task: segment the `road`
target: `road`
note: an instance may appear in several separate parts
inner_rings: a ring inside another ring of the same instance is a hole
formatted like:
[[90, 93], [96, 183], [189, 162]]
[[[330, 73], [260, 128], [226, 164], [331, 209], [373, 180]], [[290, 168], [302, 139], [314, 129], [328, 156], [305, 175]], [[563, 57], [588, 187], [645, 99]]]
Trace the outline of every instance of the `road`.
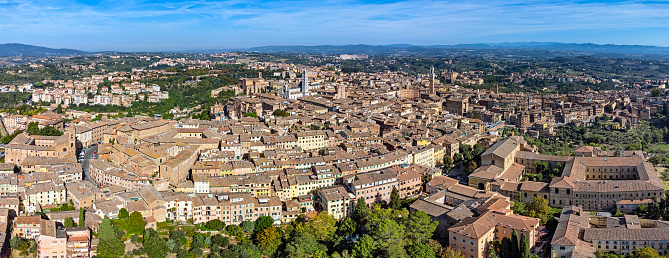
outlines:
[[84, 174], [83, 175], [83, 180], [87, 180], [95, 184], [95, 183], [90, 177], [89, 166], [89, 162], [92, 158], [94, 152], [97, 152], [98, 148], [98, 146], [96, 145], [85, 150], [85, 153], [84, 158], [81, 162]]

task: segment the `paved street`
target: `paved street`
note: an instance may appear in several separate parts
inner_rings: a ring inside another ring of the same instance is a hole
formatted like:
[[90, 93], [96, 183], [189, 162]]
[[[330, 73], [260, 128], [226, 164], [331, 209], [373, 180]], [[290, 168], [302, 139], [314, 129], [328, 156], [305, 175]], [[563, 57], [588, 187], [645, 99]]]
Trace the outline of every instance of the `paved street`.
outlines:
[[98, 145], [89, 148], [85, 151], [84, 160], [81, 162], [84, 174], [83, 177], [84, 180], [87, 180], [93, 183], [95, 183], [90, 177], [89, 166], [89, 162], [92, 158], [95, 151], [96, 153], [98, 149]]

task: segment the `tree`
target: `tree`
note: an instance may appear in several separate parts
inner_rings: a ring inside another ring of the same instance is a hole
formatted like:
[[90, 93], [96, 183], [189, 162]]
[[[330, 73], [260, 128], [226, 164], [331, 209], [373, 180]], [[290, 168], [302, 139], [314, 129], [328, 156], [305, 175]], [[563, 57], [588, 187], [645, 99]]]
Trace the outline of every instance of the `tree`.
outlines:
[[327, 247], [323, 244], [318, 242], [316, 238], [310, 233], [306, 231], [296, 232], [296, 233], [286, 244], [284, 250], [285, 254], [284, 254], [279, 257], [305, 257], [309, 254], [313, 254], [319, 251], [327, 252]]
[[210, 230], [217, 230], [217, 231], [225, 227], [225, 223], [218, 219], [213, 219], [215, 220], [211, 220], [205, 223], [205, 227]]
[[79, 212], [79, 222], [78, 220], [79, 227], [85, 227], [85, 219], [84, 212], [83, 208], [80, 207]]
[[511, 244], [511, 256], [514, 257], [520, 257], [521, 254], [519, 248], [519, 239], [517, 231], [514, 229], [512, 233]]
[[359, 238], [359, 239], [355, 244], [353, 248], [352, 253], [353, 257], [358, 258], [373, 258], [374, 256], [374, 252], [375, 248], [374, 239], [370, 236], [366, 234]]
[[227, 237], [222, 236], [221, 234], [217, 234], [212, 237], [212, 245], [216, 245], [222, 248], [226, 248], [229, 244], [229, 238]]
[[407, 246], [406, 248], [407, 253], [410, 257], [423, 258], [435, 258], [435, 251], [429, 246], [425, 244], [421, 243], [414, 243], [412, 244]]
[[270, 257], [274, 255], [278, 248], [281, 244], [281, 235], [279, 231], [276, 227], [271, 227], [271, 226], [260, 230], [255, 236], [255, 242], [261, 252], [266, 255], [270, 256]]
[[389, 206], [392, 210], [393, 209], [397, 210], [401, 208], [400, 198], [398, 190], [393, 186], [393, 188], [391, 192]]
[[530, 249], [529, 241], [525, 234], [521, 232], [520, 235], [519, 251], [522, 258], [532, 258], [530, 251], [529, 247]]
[[438, 225], [437, 221], [432, 220], [428, 214], [422, 211], [417, 211], [410, 214], [406, 222], [406, 226], [407, 236], [415, 242], [419, 243], [423, 243], [432, 238], [433, 234], [436, 229]]
[[326, 212], [322, 212], [317, 215], [308, 221], [307, 226], [316, 238], [321, 241], [330, 240], [335, 232], [337, 228], [336, 227], [337, 220]]
[[474, 157], [479, 157], [484, 151], [483, 147], [482, 146], [480, 143], [476, 143], [473, 147], [472, 149], [472, 153]]
[[453, 159], [448, 155], [444, 155], [443, 164], [443, 166], [444, 170], [448, 171], [453, 165]]
[[659, 258], [660, 256], [656, 250], [650, 247], [643, 247], [645, 248], [640, 248], [635, 250], [633, 256], [632, 254], [631, 258]]
[[127, 220], [129, 218], [129, 214], [127, 210], [128, 209], [122, 208], [119, 210], [118, 217], [120, 219]]
[[366, 203], [365, 199], [363, 198], [359, 198], [354, 209], [353, 218], [359, 223], [361, 223], [365, 221], [367, 217], [370, 212], [369, 206]]
[[464, 254], [459, 250], [453, 248], [449, 246], [450, 247], [442, 248], [438, 255], [442, 258], [465, 258]]
[[238, 234], [238, 233], [242, 231], [240, 227], [237, 225], [228, 225], [226, 228], [226, 232], [227, 232], [229, 236], [234, 236]]
[[245, 221], [243, 221], [241, 225], [241, 229], [245, 232], [249, 233], [253, 231], [255, 228], [255, 223], [253, 221], [247, 220]]
[[74, 227], [75, 225], [73, 219], [71, 217], [67, 217], [65, 218], [63, 223], [64, 227]]
[[162, 237], [155, 235], [157, 236], [154, 236], [144, 240], [143, 245], [149, 258], [164, 258], [167, 253], [168, 248], [167, 247], [166, 242]]
[[662, 90], [659, 88], [653, 88], [651, 91], [651, 96], [654, 97], [660, 97], [662, 93]]
[[258, 218], [255, 223], [255, 231], [257, 232], [269, 227], [273, 226], [274, 222], [274, 219], [270, 216], [262, 216]]
[[469, 174], [470, 174], [475, 171], [478, 167], [477, 163], [475, 161], [471, 160], [467, 163], [465, 170], [466, 173]]
[[466, 162], [471, 161], [473, 158], [472, 150], [471, 146], [466, 144], [463, 144], [461, 145], [459, 150], [462, 155], [463, 160]]
[[457, 163], [461, 161], [462, 161], [463, 157], [462, 158], [462, 154], [458, 153], [455, 153], [453, 158], [455, 163]]
[[540, 222], [542, 225], [546, 223], [549, 218], [548, 216], [552, 213], [552, 208], [548, 205], [548, 201], [540, 196], [535, 196], [533, 202], [527, 205], [527, 216], [537, 218], [541, 220]]
[[373, 234], [374, 239], [383, 246], [399, 245], [403, 244], [405, 232], [404, 226], [399, 224], [395, 221], [391, 219], [384, 219], [378, 226], [374, 231]]
[[515, 214], [522, 215], [526, 214], [526, 207], [524, 203], [520, 201], [516, 201], [511, 203], [511, 208], [514, 213]]
[[130, 214], [129, 218], [126, 223], [125, 222], [124, 228], [126, 228], [129, 233], [134, 234], [141, 234], [144, 232], [146, 225], [141, 213], [134, 211], [134, 212]]
[[254, 112], [248, 112], [244, 114], [243, 117], [252, 117], [256, 118], [259, 116]]
[[29, 248], [29, 242], [19, 237], [15, 236], [13, 236], [10, 240], [10, 246], [12, 249], [25, 250]]
[[2, 137], [2, 139], [0, 139], [0, 142], [4, 144], [7, 144], [13, 140], [18, 135], [23, 133], [24, 132], [20, 130], [16, 130], [11, 134], [9, 134]]
[[124, 253], [125, 248], [125, 244], [121, 240], [116, 237], [115, 233], [115, 229], [110, 219], [105, 217], [100, 225], [98, 233], [99, 237], [99, 242], [98, 247], [97, 256], [101, 258], [114, 258], [121, 257]]
[[351, 235], [355, 233], [357, 229], [357, 224], [354, 220], [349, 217], [347, 217], [347, 218], [341, 221], [339, 226], [338, 227], [338, 231], [337, 235], [342, 236], [347, 236]]
[[625, 215], [622, 212], [619, 208], [616, 208], [616, 209], [614, 213], [614, 217], [622, 217]]
[[512, 245], [512, 240], [506, 237], [504, 239], [503, 237], [502, 244], [500, 250], [500, 257], [503, 258], [515, 258], [512, 254], [513, 250]]

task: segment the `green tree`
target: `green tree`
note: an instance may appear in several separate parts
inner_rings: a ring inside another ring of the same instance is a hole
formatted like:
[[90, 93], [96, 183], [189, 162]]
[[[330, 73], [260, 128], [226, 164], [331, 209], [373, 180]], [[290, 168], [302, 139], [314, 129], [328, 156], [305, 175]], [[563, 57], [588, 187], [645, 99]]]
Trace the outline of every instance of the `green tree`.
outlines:
[[229, 244], [229, 238], [221, 235], [222, 234], [219, 234], [212, 236], [212, 245], [216, 245], [222, 248], [226, 248]]
[[248, 112], [244, 114], [243, 117], [252, 117], [256, 118], [259, 116], [254, 112]]
[[56, 112], [57, 114], [61, 114], [63, 113], [63, 109], [61, 105], [62, 104], [58, 104], [57, 109], [56, 107]]
[[526, 207], [524, 203], [520, 201], [515, 201], [511, 203], [511, 208], [514, 213], [515, 214], [522, 215], [526, 214]]
[[360, 197], [357, 201], [355, 208], [354, 206], [354, 211], [353, 215], [355, 222], [356, 220], [359, 224], [365, 221], [370, 212], [369, 206], [366, 203], [365, 199]]
[[473, 158], [472, 150], [471, 146], [466, 144], [463, 144], [461, 145], [459, 150], [462, 155], [463, 160], [466, 162], [471, 161]]
[[457, 163], [463, 160], [463, 158], [462, 154], [458, 153], [455, 153], [453, 159], [455, 164], [456, 163]]
[[274, 219], [270, 216], [262, 216], [258, 218], [255, 223], [255, 232], [260, 231], [266, 228], [273, 226], [274, 222]]
[[255, 236], [255, 242], [261, 252], [266, 255], [270, 256], [270, 257], [274, 255], [278, 248], [281, 244], [281, 235], [279, 230], [275, 227], [270, 226], [260, 230]]
[[311, 232], [318, 240], [322, 241], [331, 239], [337, 228], [336, 227], [337, 220], [326, 212], [322, 212], [317, 215], [309, 220], [307, 225]]
[[64, 227], [74, 227], [75, 225], [73, 219], [71, 217], [67, 217], [65, 218], [63, 223]]
[[348, 236], [354, 234], [357, 230], [357, 224], [354, 220], [349, 217], [347, 217], [347, 218], [341, 221], [340, 222], [338, 228], [338, 235], [341, 236]]
[[85, 219], [84, 212], [83, 208], [80, 207], [79, 212], [79, 222], [78, 220], [79, 227], [85, 227]]
[[448, 155], [444, 155], [443, 162], [443, 170], [445, 170], [444, 173], [442, 174], [446, 174], [445, 172], [447, 172], [453, 165], [453, 159]]
[[616, 208], [616, 209], [614, 213], [614, 217], [622, 217], [625, 215], [622, 212], [619, 208]]
[[149, 258], [164, 258], [167, 253], [168, 249], [166, 244], [166, 240], [161, 237], [156, 235], [157, 236], [154, 236], [144, 240], [143, 245]]
[[126, 228], [129, 233], [134, 234], [141, 234], [144, 232], [146, 225], [141, 213], [135, 211], [130, 214], [129, 218], [125, 224], [124, 223], [124, 228]]
[[422, 211], [417, 211], [410, 214], [406, 222], [406, 229], [408, 237], [415, 242], [419, 243], [423, 243], [432, 238], [433, 234], [436, 229], [438, 225], [437, 221], [432, 220], [428, 214]]
[[397, 189], [393, 186], [393, 188], [391, 192], [389, 206], [392, 210], [393, 209], [397, 210], [401, 208], [401, 205], [399, 193]]
[[646, 247], [642, 248], [636, 249], [631, 257], [632, 258], [659, 258], [660, 256], [656, 250], [650, 247]]
[[500, 250], [500, 257], [503, 258], [516, 258], [512, 256], [513, 251], [512, 244], [512, 240], [506, 237], [504, 239], [503, 237], [502, 244]]
[[318, 251], [327, 252], [327, 247], [323, 244], [318, 241], [311, 233], [304, 231], [296, 232], [296, 233], [286, 244], [284, 250], [285, 254], [279, 257], [307, 257], [308, 254], [313, 254]]
[[550, 213], [552, 215], [552, 208], [548, 205], [548, 201], [540, 196], [535, 196], [533, 202], [527, 205], [527, 216], [540, 219], [540, 223], [543, 225], [548, 221]]
[[355, 244], [353, 248], [352, 253], [353, 257], [358, 258], [372, 258], [374, 257], [375, 245], [374, 239], [370, 236], [366, 234], [363, 234], [358, 240]]
[[522, 258], [532, 258], [532, 256], [530, 252], [530, 248], [529, 241], [525, 234], [521, 232], [520, 235], [519, 251]]
[[10, 240], [10, 247], [13, 249], [21, 250], [25, 250], [29, 248], [29, 242], [19, 237], [15, 236], [13, 236]]
[[245, 232], [249, 233], [253, 231], [255, 228], [255, 223], [253, 221], [247, 220], [245, 221], [243, 221], [241, 225], [241, 229]]
[[129, 214], [127, 210], [128, 209], [122, 208], [119, 210], [118, 217], [120, 219], [127, 220], [129, 218]]
[[653, 88], [651, 91], [651, 96], [654, 97], [660, 97], [662, 94], [662, 90], [658, 88]]
[[125, 244], [121, 240], [116, 237], [115, 232], [116, 231], [110, 219], [105, 217], [100, 225], [98, 233], [99, 237], [99, 242], [98, 247], [97, 256], [101, 258], [116, 258], [121, 257], [124, 253], [125, 248]]
[[436, 256], [435, 252], [432, 247], [422, 243], [414, 243], [407, 246], [406, 245], [406, 250], [409, 257], [416, 258], [435, 258]]
[[465, 169], [465, 173], [470, 174], [475, 171], [478, 167], [477, 163], [473, 160], [470, 160], [467, 164]]
[[218, 219], [213, 219], [215, 220], [211, 220], [205, 223], [205, 227], [210, 230], [217, 230], [217, 231], [225, 227], [225, 223]]
[[382, 246], [402, 245], [404, 240], [405, 232], [404, 226], [391, 219], [384, 219], [373, 232], [374, 239]]
[[478, 157], [485, 151], [480, 143], [477, 143], [473, 146], [472, 150], [472, 154], [474, 157]]
[[519, 243], [519, 239], [517, 231], [514, 229], [512, 233], [511, 244], [511, 257], [520, 257], [521, 253], [520, 254]]
[[20, 134], [24, 133], [23, 132], [19, 130], [15, 130], [12, 134], [10, 134], [3, 136], [0, 140], [3, 144], [7, 144], [13, 140], [14, 138]]

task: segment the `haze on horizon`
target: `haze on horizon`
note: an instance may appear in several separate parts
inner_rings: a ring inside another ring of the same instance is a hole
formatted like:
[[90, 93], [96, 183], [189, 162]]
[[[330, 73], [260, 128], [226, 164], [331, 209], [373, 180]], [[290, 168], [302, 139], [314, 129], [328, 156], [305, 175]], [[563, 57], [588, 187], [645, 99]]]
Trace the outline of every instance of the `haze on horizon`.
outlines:
[[458, 1], [421, 0], [417, 1], [353, 0], [298, 1], [207, 1], [160, 1], [56, 0], [50, 1], [12, 0], [0, 0], [0, 43], [19, 43], [58, 48], [72, 48], [87, 51], [115, 50], [120, 51], [172, 51], [206, 49], [242, 48], [271, 45], [327, 45], [364, 44], [377, 45], [394, 44], [439, 45], [470, 43], [526, 42], [555, 42], [669, 46], [669, 1], [617, 1], [613, 0], [559, 1], [524, 0]]

